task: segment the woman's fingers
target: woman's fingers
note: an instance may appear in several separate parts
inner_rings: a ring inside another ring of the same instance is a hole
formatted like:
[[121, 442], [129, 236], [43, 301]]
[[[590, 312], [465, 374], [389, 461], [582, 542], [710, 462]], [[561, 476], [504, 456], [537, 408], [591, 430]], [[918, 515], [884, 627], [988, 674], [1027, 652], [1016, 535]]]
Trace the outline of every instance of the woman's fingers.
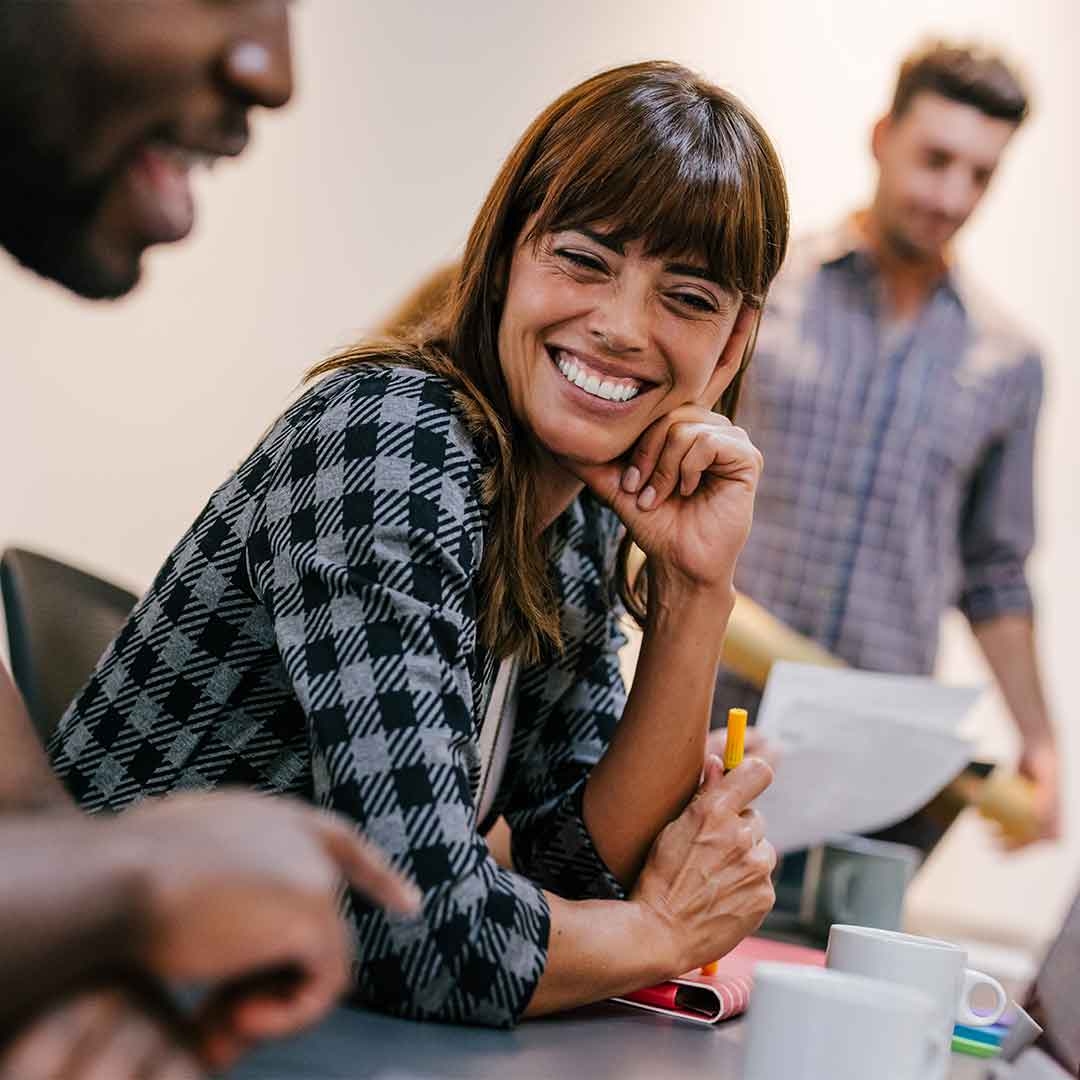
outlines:
[[715, 770], [709, 773], [703, 786], [702, 797], [713, 802], [717, 810], [738, 814], [747, 808], [772, 782], [773, 772], [770, 766], [760, 759], [751, 757], [746, 759], [736, 768], [720, 776]]
[[646, 512], [660, 506], [677, 489], [684, 498], [697, 491], [703, 473], [712, 472], [736, 478], [744, 473], [749, 481], [761, 471], [762, 457], [742, 429], [736, 428], [725, 418], [716, 414], [706, 414], [709, 419], [700, 419], [700, 411], [696, 410], [693, 421], [675, 419], [666, 424], [658, 423], [643, 435], [632, 457], [632, 464], [623, 475], [623, 490], [637, 494], [637, 508]]
[[622, 489], [630, 494], [638, 494], [643, 491], [653, 473], [657, 460], [665, 444], [669, 430], [674, 422], [675, 412], [656, 421], [647, 428], [638, 439], [632, 452], [630, 462], [622, 477]]
[[759, 470], [757, 453], [740, 429], [729, 429], [725, 431], [713, 430], [700, 434], [692, 443], [681, 461], [679, 469], [679, 492], [684, 497], [689, 497], [696, 491], [704, 474], [710, 472], [734, 480], [743, 476], [751, 482]]
[[693, 445], [704, 435], [699, 425], [674, 423], [669, 427], [660, 453], [638, 496], [637, 505], [640, 510], [651, 510], [662, 504], [674, 490], [679, 479], [683, 461]]
[[[745, 755], [759, 758], [775, 770], [782, 755], [780, 743], [771, 740], [754, 726], [749, 726], [745, 732]], [[707, 744], [707, 754], [723, 755], [726, 744], [727, 730], [725, 726], [709, 732]]]
[[747, 809], [739, 815], [741, 826], [746, 832], [749, 838], [751, 848], [757, 846], [765, 837], [765, 821], [761, 814], [753, 809]]

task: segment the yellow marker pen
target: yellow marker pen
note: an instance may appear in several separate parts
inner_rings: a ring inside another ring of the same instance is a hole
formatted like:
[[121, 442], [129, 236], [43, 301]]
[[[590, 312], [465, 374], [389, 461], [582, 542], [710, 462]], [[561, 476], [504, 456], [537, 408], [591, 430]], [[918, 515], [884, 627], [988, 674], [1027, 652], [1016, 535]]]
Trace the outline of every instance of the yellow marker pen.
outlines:
[[743, 761], [745, 744], [745, 737], [748, 720], [748, 715], [746, 709], [732, 708], [728, 711], [727, 732], [723, 761], [725, 772], [729, 771], [737, 766]]
[[[745, 736], [748, 720], [748, 715], [746, 709], [732, 708], [728, 711], [727, 732], [723, 760], [723, 765], [726, 772], [736, 767], [743, 761], [745, 745]], [[719, 961], [714, 961], [700, 967], [702, 975], [711, 976], [718, 973]]]

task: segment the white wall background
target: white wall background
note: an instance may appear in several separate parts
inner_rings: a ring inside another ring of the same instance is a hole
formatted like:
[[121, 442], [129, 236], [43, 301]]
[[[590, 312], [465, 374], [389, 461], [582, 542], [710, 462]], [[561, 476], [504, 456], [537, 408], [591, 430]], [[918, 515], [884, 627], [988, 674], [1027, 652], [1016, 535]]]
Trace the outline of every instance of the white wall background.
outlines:
[[[1074, 565], [1080, 437], [1069, 424], [1080, 398], [1075, 302], [1078, 207], [1077, 69], [1080, 9], [1075, 0], [843, 0], [669, 1], [619, 0], [461, 0], [445, 5], [429, 0], [312, 0], [295, 8], [300, 93], [286, 113], [260, 119], [254, 151], [200, 183], [202, 212], [197, 236], [181, 248], [154, 254], [144, 290], [117, 305], [91, 306], [0, 263], [5, 383], [0, 391], [0, 539], [50, 550], [141, 589], [209, 493], [280, 409], [308, 364], [373, 322], [429, 266], [454, 254], [501, 158], [536, 111], [573, 82], [607, 65], [651, 56], [682, 60], [741, 93], [765, 121], [787, 163], [797, 229], [831, 221], [866, 195], [873, 176], [866, 147], [870, 122], [886, 104], [899, 56], [928, 31], [974, 35], [1006, 45], [1032, 76], [1038, 107], [964, 241], [964, 253], [1007, 307], [1031, 326], [1046, 345], [1051, 378], [1039, 461], [1042, 541], [1032, 571], [1042, 602], [1040, 625], [1052, 701], [1065, 733], [1070, 787], [1080, 778], [1080, 743], [1069, 729], [1077, 694], [1069, 624], [1080, 605], [1080, 578]], [[1056, 849], [1005, 859], [996, 856], [979, 822], [964, 822], [915, 889], [911, 912], [923, 926], [974, 928], [992, 936], [1037, 940], [1049, 933], [1080, 872], [1080, 802], [1070, 796], [1071, 839]], [[950, 625], [943, 674], [962, 679], [980, 671], [961, 626]], [[1007, 723], [992, 700], [979, 714], [978, 733], [985, 747], [1007, 755], [1012, 749]]]

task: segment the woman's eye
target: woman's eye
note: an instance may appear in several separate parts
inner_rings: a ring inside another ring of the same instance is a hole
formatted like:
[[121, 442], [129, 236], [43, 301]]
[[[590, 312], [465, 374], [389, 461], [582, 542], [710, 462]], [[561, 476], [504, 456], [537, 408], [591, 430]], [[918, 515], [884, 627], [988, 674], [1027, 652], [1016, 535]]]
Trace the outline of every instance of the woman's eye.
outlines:
[[699, 293], [695, 292], [679, 292], [671, 294], [679, 303], [696, 311], [702, 313], [715, 313], [716, 309], [716, 305], [711, 300]]
[[559, 249], [556, 254], [578, 267], [590, 270], [602, 271], [606, 269], [605, 264], [597, 257], [585, 252], [568, 249]]

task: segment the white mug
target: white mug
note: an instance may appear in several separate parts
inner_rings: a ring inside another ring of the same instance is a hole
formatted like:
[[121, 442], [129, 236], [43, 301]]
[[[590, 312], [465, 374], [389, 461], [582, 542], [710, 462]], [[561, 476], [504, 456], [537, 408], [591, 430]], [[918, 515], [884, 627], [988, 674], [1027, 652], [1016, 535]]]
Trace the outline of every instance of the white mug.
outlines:
[[947, 1065], [949, 1045], [943, 1042], [935, 1022], [935, 1004], [927, 994], [898, 984], [801, 965], [764, 963], [755, 968], [747, 1024], [743, 1080], [924, 1080]]
[[[958, 1022], [968, 1026], [986, 1026], [997, 1022], [1008, 1006], [1008, 996], [999, 982], [988, 975], [968, 968], [966, 951], [948, 942], [866, 927], [837, 924], [830, 929], [825, 966], [834, 971], [862, 975], [908, 986], [928, 994], [935, 1002], [938, 1031], [950, 1046], [954, 1024]], [[973, 992], [980, 987], [988, 987], [996, 997], [994, 1006], [987, 1012], [975, 1011], [971, 1001]], [[944, 1064], [939, 1073], [927, 1075], [945, 1076]]]

